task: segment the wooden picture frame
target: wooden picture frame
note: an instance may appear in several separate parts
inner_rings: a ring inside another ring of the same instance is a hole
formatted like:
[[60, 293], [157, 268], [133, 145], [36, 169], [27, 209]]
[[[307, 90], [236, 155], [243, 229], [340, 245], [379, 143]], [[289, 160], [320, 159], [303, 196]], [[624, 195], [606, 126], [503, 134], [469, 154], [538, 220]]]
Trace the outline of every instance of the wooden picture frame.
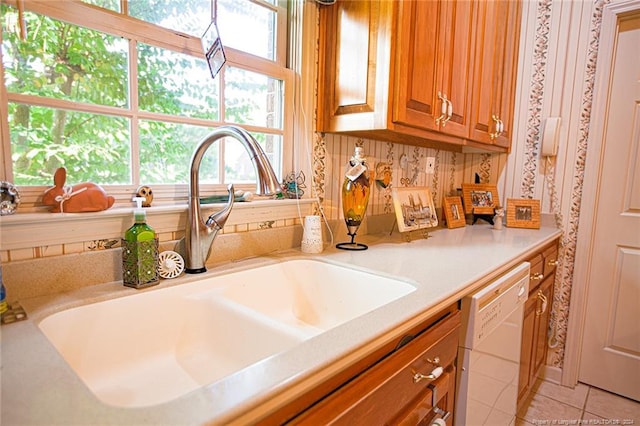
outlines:
[[451, 196], [447, 197], [444, 197], [443, 204], [443, 211], [446, 221], [447, 226], [449, 229], [462, 227], [466, 226], [466, 222], [461, 197], [457, 196]]
[[490, 184], [464, 184], [463, 182], [462, 186], [464, 209], [465, 213], [470, 214], [489, 214], [493, 215], [495, 207], [500, 206], [499, 196], [496, 185]]
[[392, 187], [392, 194], [399, 232], [405, 232], [438, 226], [438, 221], [435, 208], [429, 187], [414, 187], [398, 188]]
[[511, 199], [507, 199], [506, 224], [507, 227], [521, 228], [540, 229], [540, 224], [541, 204], [539, 199]]

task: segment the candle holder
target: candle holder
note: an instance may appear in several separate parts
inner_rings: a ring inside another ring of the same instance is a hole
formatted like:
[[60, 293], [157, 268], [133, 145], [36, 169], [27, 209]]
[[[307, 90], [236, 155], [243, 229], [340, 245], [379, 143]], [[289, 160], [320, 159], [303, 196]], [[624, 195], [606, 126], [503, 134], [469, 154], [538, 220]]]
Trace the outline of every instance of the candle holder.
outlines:
[[351, 237], [351, 241], [349, 242], [338, 243], [335, 248], [346, 250], [359, 251], [368, 249], [368, 246], [366, 244], [360, 243], [354, 241], [356, 234], [356, 232], [351, 233], [351, 232], [346, 233]]

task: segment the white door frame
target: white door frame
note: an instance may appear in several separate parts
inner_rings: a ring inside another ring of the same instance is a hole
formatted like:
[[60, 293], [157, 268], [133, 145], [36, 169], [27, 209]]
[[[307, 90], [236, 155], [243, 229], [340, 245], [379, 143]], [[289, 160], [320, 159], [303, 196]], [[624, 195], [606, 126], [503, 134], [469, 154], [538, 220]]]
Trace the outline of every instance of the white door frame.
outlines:
[[[640, 0], [621, 0], [606, 5], [603, 9], [593, 98], [583, 188], [595, 188], [600, 179], [603, 157], [603, 140], [607, 118], [606, 114], [610, 89], [610, 80], [617, 33], [618, 16], [640, 9]], [[561, 385], [572, 386], [577, 385], [586, 312], [587, 290], [590, 283], [589, 273], [592, 261], [594, 226], [594, 212], [597, 205], [599, 195], [594, 191], [587, 191], [583, 193], [575, 258], [573, 284], [571, 291], [570, 309], [561, 381]]]

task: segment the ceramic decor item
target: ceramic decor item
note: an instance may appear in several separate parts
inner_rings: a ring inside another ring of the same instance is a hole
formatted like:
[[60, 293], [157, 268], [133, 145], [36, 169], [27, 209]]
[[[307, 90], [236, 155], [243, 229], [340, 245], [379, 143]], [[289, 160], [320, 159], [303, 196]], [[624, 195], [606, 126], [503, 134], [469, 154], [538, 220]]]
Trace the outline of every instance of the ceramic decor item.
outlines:
[[16, 186], [10, 182], [4, 181], [0, 181], [0, 215], [4, 216], [14, 214], [17, 210], [20, 203], [20, 195], [18, 190]]
[[323, 245], [322, 226], [321, 217], [318, 215], [309, 215], [305, 217], [304, 222], [303, 236], [301, 244], [301, 251], [305, 253], [317, 254], [323, 252]]
[[147, 185], [143, 185], [138, 187], [136, 194], [137, 197], [141, 197], [145, 199], [142, 202], [142, 207], [151, 207], [152, 202], [154, 197], [152, 188]]
[[54, 186], [45, 190], [42, 200], [43, 205], [51, 207], [50, 211], [54, 213], [64, 212], [65, 213], [95, 212], [109, 209], [114, 203], [115, 199], [107, 194], [102, 187], [94, 183], [87, 182], [74, 185], [65, 185], [66, 181], [66, 169], [62, 167], [56, 170], [54, 177]]
[[355, 147], [354, 155], [350, 160], [347, 166], [347, 170], [341, 191], [344, 219], [347, 226], [347, 234], [351, 237], [351, 241], [337, 244], [336, 248], [347, 250], [365, 250], [369, 247], [364, 244], [354, 242], [356, 233], [364, 219], [368, 203], [371, 188], [370, 173], [365, 159], [363, 147]]

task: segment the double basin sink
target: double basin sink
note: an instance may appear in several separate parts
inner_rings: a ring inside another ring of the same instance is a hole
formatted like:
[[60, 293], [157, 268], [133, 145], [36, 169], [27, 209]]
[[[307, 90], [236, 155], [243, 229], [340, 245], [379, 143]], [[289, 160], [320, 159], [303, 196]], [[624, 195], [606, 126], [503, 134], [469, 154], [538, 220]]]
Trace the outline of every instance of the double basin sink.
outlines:
[[53, 314], [40, 322], [39, 327], [74, 371], [100, 401], [106, 404], [121, 407], [139, 407], [150, 406], [170, 401], [278, 353], [290, 349], [304, 341], [411, 293], [417, 288], [408, 282], [337, 264], [307, 259], [293, 259], [217, 276], [204, 277], [196, 281], [159, 289], [150, 289], [136, 294], [73, 308]]

